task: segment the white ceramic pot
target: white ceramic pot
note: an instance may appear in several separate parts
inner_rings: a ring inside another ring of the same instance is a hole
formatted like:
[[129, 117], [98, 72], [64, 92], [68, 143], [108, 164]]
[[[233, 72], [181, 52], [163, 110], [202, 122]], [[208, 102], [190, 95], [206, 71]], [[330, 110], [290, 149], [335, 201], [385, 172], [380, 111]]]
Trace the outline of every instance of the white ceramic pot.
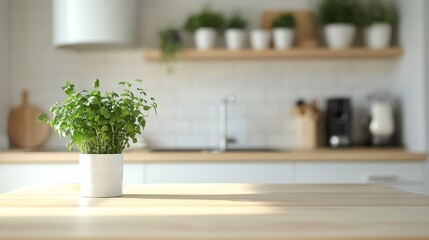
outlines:
[[268, 30], [262, 29], [255, 29], [251, 31], [251, 45], [253, 50], [263, 50], [268, 49], [270, 41], [270, 34]]
[[208, 28], [204, 27], [203, 28], [199, 28], [194, 34], [194, 41], [197, 49], [200, 50], [208, 50], [213, 48], [215, 44], [216, 36], [216, 30], [212, 28]]
[[244, 48], [246, 39], [246, 35], [244, 30], [240, 29], [227, 29], [225, 32], [225, 38], [227, 49], [232, 50], [240, 50]]
[[273, 34], [274, 46], [276, 50], [285, 50], [291, 48], [293, 44], [294, 36], [294, 30], [291, 28], [276, 28], [273, 30]]
[[391, 25], [387, 23], [374, 23], [365, 29], [365, 39], [367, 47], [374, 49], [379, 49], [386, 48], [390, 46], [392, 29]]
[[86, 197], [117, 197], [122, 195], [123, 169], [123, 154], [80, 154], [79, 158], [80, 170], [80, 184], [81, 196]]
[[342, 49], [349, 48], [352, 44], [354, 40], [356, 32], [356, 28], [352, 24], [348, 24], [336, 23], [334, 24], [329, 24], [324, 27], [324, 33], [327, 44], [329, 48], [334, 49]]

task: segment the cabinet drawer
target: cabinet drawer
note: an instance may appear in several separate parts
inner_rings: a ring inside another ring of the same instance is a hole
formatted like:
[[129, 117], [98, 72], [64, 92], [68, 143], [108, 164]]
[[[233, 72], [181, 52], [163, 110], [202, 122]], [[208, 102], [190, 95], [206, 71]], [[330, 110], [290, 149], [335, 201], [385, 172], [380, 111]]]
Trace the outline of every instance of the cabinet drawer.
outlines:
[[355, 162], [340, 163], [336, 162], [316, 162], [296, 163], [296, 177], [295, 179], [297, 183], [360, 183], [377, 182], [397, 184], [421, 184], [424, 180], [424, 170], [422, 162], [373, 162], [369, 163]]
[[146, 182], [151, 183], [293, 183], [293, 164], [289, 163], [151, 163], [146, 165]]

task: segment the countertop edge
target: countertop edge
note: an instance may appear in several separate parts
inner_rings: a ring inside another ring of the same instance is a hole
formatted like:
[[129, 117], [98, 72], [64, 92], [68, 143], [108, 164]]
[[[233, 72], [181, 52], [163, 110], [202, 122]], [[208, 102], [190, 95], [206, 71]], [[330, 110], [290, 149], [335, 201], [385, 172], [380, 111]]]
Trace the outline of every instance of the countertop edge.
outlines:
[[[186, 152], [181, 151], [175, 152], [153, 152], [145, 150], [124, 151], [125, 162], [129, 163], [150, 162], [243, 162], [294, 161], [422, 161], [426, 160], [427, 156], [426, 152], [412, 152], [397, 148], [380, 148], [376, 149], [356, 148], [350, 149], [327, 149], [305, 150], [297, 150], [273, 152], [254, 151], [244, 152]], [[77, 162], [80, 153], [63, 151], [32, 151], [10, 150], [8, 151], [0, 151], [0, 164], [9, 163], [64, 163]]]

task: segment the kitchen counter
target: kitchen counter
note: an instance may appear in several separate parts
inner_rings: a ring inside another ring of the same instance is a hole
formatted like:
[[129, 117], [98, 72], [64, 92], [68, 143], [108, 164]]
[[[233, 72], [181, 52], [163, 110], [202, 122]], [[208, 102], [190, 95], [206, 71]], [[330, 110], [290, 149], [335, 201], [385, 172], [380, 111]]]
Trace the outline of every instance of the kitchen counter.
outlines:
[[[402, 160], [421, 161], [426, 160], [426, 153], [421, 153], [411, 152], [398, 148], [351, 148], [337, 149], [321, 148], [323, 149], [309, 150], [271, 151], [251, 151], [227, 152], [193, 151], [182, 151], [154, 152], [142, 150], [128, 151], [124, 152], [125, 162], [191, 162], [250, 161], [324, 161], [328, 160], [341, 161], [353, 161], [360, 160], [364, 161], [395, 160], [404, 161]], [[78, 153], [74, 152], [60, 151], [48, 151], [44, 150], [36, 151], [10, 150], [8, 151], [0, 151], [0, 163], [5, 163], [12, 162], [23, 163], [50, 162], [54, 163], [69, 162], [78, 162]]]
[[328, 239], [332, 240], [347, 239], [389, 239], [429, 239], [429, 197], [410, 193], [380, 185], [354, 184], [317, 185], [289, 184], [256, 185], [244, 184], [167, 184], [163, 185], [124, 185], [124, 196], [117, 198], [80, 198], [78, 185], [59, 185], [35, 186], [14, 191], [0, 196], [0, 239], [149, 239], [153, 240], [210, 239], [259, 239], [263, 240], [280, 239]]

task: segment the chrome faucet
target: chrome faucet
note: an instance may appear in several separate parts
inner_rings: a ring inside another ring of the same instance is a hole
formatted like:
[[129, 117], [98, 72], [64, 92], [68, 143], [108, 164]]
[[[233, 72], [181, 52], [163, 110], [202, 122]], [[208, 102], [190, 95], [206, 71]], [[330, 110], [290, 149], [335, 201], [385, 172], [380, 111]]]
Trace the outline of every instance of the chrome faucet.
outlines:
[[231, 103], [236, 101], [236, 97], [234, 94], [230, 94], [224, 99], [222, 101], [219, 106], [219, 151], [222, 152], [226, 151], [228, 143], [234, 143], [235, 139], [227, 137], [227, 103]]

